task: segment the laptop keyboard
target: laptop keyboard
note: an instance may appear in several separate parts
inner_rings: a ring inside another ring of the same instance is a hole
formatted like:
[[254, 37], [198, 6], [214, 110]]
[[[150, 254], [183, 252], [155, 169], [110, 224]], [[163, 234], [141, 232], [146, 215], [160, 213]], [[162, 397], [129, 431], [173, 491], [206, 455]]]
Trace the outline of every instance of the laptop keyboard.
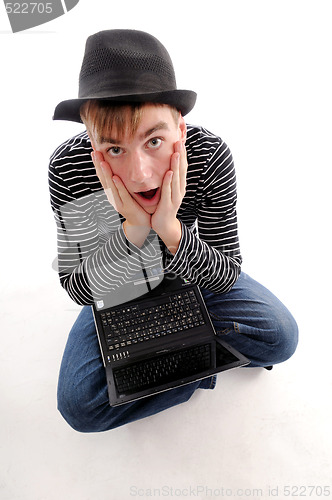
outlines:
[[168, 353], [121, 368], [114, 370], [114, 377], [118, 392], [121, 394], [130, 394], [139, 391], [141, 391], [172, 382], [188, 376], [196, 375], [209, 368], [211, 360], [211, 348], [210, 344], [206, 344], [188, 348], [172, 353]]
[[121, 307], [110, 311], [101, 313], [101, 318], [105, 336], [109, 351], [114, 351], [135, 344], [182, 331], [205, 324], [201, 309], [194, 290], [185, 290], [159, 298], [155, 304], [149, 306], [136, 304], [131, 306]]

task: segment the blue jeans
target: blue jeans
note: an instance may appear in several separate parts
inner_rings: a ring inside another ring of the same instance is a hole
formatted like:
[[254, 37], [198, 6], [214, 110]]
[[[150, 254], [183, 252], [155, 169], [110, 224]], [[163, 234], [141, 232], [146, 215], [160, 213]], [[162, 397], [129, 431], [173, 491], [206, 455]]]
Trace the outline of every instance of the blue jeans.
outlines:
[[[58, 408], [65, 420], [76, 430], [82, 432], [97, 432], [109, 430], [125, 424], [157, 413], [171, 407], [188, 401], [197, 388], [211, 389], [215, 387], [216, 377], [211, 377], [131, 403], [115, 407], [109, 405], [106, 379], [92, 313], [90, 306], [84, 306], [70, 332], [61, 366], [58, 387]], [[251, 360], [250, 367], [262, 367], [272, 365], [285, 361], [293, 354], [297, 346], [298, 336], [297, 324], [288, 310], [271, 292], [242, 272], [232, 290], [226, 294], [217, 295], [207, 290], [202, 290], [211, 318], [217, 333], [231, 345]]]

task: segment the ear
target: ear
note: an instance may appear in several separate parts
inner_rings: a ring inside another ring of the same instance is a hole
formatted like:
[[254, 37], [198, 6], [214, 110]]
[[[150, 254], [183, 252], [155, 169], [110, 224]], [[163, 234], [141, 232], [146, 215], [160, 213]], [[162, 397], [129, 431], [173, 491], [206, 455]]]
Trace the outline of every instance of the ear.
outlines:
[[180, 140], [185, 144], [187, 136], [187, 129], [186, 124], [184, 119], [181, 114], [179, 120], [179, 131], [180, 135], [179, 140]]

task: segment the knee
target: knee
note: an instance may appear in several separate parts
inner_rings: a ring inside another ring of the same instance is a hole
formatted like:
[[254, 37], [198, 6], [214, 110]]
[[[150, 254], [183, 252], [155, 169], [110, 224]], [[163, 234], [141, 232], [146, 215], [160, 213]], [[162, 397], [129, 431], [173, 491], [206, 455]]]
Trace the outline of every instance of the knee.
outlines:
[[83, 401], [80, 401], [76, 394], [72, 394], [68, 391], [64, 390], [58, 386], [57, 405], [58, 410], [66, 422], [76, 431], [85, 433], [89, 432], [93, 432], [89, 423], [89, 419], [87, 413], [87, 408]]
[[278, 317], [277, 324], [277, 333], [276, 354], [277, 356], [276, 363], [280, 363], [285, 361], [289, 359], [295, 352], [298, 344], [298, 326], [295, 320], [287, 309], [283, 314]]
[[65, 384], [59, 380], [57, 395], [57, 406], [58, 410], [70, 427], [79, 432], [84, 433], [92, 433], [112, 429], [111, 419], [106, 420], [105, 415], [110, 409], [108, 401], [98, 395], [98, 389], [93, 395], [87, 387], [74, 386], [73, 383], [69, 384]]

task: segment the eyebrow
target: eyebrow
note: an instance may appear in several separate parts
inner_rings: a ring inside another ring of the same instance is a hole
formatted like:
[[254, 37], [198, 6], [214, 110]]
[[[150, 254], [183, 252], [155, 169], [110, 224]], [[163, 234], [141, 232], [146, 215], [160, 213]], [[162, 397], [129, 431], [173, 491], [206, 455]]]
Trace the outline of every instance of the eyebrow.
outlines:
[[[167, 123], [163, 121], [161, 121], [146, 131], [141, 134], [140, 133], [139, 139], [142, 140], [148, 137], [154, 133], [160, 130], [169, 130], [169, 127]], [[114, 144], [121, 145], [121, 140], [118, 140], [110, 137], [102, 136], [101, 135], [100, 140], [99, 140], [101, 144], [107, 143], [110, 144]]]
[[169, 130], [169, 127], [167, 123], [163, 121], [160, 121], [153, 127], [148, 130], [144, 133], [140, 135], [140, 139], [143, 139], [148, 137], [154, 133], [160, 130]]

